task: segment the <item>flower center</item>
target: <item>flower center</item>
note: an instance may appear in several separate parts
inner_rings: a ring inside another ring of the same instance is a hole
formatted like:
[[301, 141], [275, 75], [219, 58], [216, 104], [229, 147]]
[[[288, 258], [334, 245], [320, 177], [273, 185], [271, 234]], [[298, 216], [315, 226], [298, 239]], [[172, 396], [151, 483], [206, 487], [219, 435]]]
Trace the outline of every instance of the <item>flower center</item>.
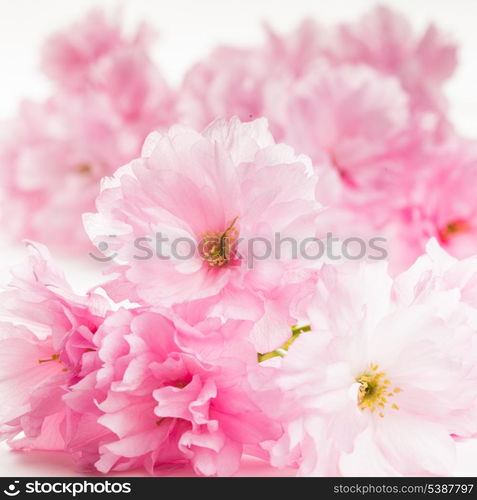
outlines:
[[[47, 359], [39, 359], [38, 362], [40, 365], [46, 363], [56, 361], [61, 364], [62, 364], [62, 361], [60, 359], [60, 355], [56, 353], [49, 358]], [[65, 367], [61, 369], [63, 370], [61, 371], [67, 371], [67, 368]]]
[[370, 367], [363, 374], [356, 378], [356, 382], [360, 384], [358, 396], [358, 407], [362, 410], [368, 409], [373, 413], [377, 410], [380, 417], [384, 417], [383, 410], [390, 404], [392, 409], [397, 410], [400, 408], [395, 403], [391, 403], [387, 399], [393, 397], [402, 391], [399, 387], [392, 388], [390, 380], [386, 377], [386, 373], [380, 370], [378, 365], [370, 363]]
[[441, 241], [445, 243], [449, 241], [454, 235], [465, 233], [471, 231], [471, 226], [467, 221], [462, 219], [458, 219], [450, 222], [444, 228], [440, 230], [439, 235]]
[[85, 163], [80, 163], [82, 164], [77, 165], [76, 169], [77, 173], [85, 175], [89, 174], [92, 172], [92, 168], [89, 164]]
[[238, 237], [238, 231], [235, 226], [235, 225], [239, 217], [235, 217], [224, 232], [211, 232], [209, 231], [199, 236], [199, 252], [202, 258], [208, 263], [210, 267], [221, 267], [230, 263], [232, 257], [234, 252], [234, 247]]

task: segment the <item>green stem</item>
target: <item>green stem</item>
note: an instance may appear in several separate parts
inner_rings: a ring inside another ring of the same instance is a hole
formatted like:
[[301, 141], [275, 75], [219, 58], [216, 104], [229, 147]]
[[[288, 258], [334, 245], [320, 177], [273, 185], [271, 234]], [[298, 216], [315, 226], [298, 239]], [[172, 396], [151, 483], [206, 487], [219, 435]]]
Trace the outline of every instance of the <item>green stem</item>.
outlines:
[[291, 327], [292, 334], [289, 340], [286, 341], [280, 348], [270, 352], [264, 353], [257, 353], [257, 358], [259, 363], [275, 357], [284, 357], [290, 347], [293, 343], [301, 334], [301, 333], [311, 331], [311, 325], [298, 326], [296, 325]]

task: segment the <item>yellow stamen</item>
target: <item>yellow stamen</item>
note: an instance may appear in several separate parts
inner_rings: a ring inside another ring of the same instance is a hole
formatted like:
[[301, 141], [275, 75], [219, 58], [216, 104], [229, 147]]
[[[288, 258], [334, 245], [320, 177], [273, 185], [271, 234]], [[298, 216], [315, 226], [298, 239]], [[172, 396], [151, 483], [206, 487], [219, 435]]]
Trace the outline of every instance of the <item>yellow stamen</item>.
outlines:
[[[394, 388], [390, 391], [391, 380], [387, 378], [385, 372], [379, 370], [379, 365], [371, 363], [369, 369], [355, 379], [360, 385], [358, 395], [358, 407], [362, 410], [369, 410], [372, 414], [377, 409], [384, 410], [387, 406], [388, 402], [387, 398], [401, 392], [401, 388]], [[391, 407], [396, 410], [400, 409], [394, 402]], [[379, 417], [384, 418], [384, 411], [379, 411]]]
[[53, 361], [55, 361], [59, 360], [59, 354], [54, 354], [48, 359], [43, 359], [38, 360], [39, 364], [45, 363]]
[[229, 263], [233, 252], [233, 247], [237, 240], [238, 236], [238, 230], [234, 227], [239, 217], [235, 217], [226, 229], [222, 232], [215, 233], [208, 231], [203, 235], [199, 235], [199, 250], [202, 257], [209, 265], [211, 267], [221, 267]]

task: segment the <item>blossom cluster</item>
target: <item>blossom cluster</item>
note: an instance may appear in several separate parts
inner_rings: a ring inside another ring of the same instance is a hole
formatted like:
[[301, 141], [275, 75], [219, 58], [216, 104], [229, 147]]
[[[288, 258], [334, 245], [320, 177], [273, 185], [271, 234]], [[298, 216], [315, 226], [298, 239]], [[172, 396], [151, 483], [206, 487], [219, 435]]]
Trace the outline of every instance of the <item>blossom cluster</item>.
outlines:
[[[55, 95], [43, 104], [25, 104], [0, 147], [2, 194], [9, 226], [19, 235], [74, 249], [96, 247], [95, 257], [106, 262], [107, 281], [81, 296], [73, 290], [43, 244], [27, 241], [29, 261], [13, 269], [10, 283], [0, 293], [0, 437], [16, 450], [55, 450], [69, 453], [82, 469], [105, 473], [143, 468], [150, 474], [162, 474], [166, 468], [190, 465], [198, 475], [237, 475], [243, 456], [253, 456], [278, 468], [294, 468], [301, 476], [338, 475], [453, 475], [458, 441], [477, 437], [477, 241], [474, 225], [473, 171], [477, 166], [477, 144], [458, 135], [449, 120], [442, 87], [456, 66], [456, 47], [433, 26], [416, 36], [406, 18], [380, 6], [357, 22], [323, 28], [309, 19], [286, 37], [269, 29], [263, 46], [249, 49], [222, 46], [192, 68], [177, 91], [168, 87], [149, 56], [150, 30], [144, 26], [128, 39], [117, 20], [96, 11], [66, 32], [54, 36], [46, 45], [43, 68], [56, 87]], [[388, 245], [381, 258], [309, 259], [326, 234], [332, 232], [338, 239], [382, 237]], [[267, 246], [278, 237], [283, 245], [271, 255]], [[295, 253], [294, 242], [308, 252]]]
[[122, 26], [120, 14], [94, 10], [81, 20], [46, 40], [42, 54], [42, 69], [51, 84], [51, 95], [43, 102], [23, 101], [16, 117], [2, 124], [0, 136], [0, 201], [2, 205], [1, 221], [5, 233], [17, 238], [30, 238], [56, 247], [64, 253], [79, 254], [90, 247], [81, 224], [81, 213], [93, 209], [100, 179], [112, 173], [139, 153], [145, 138], [150, 131], [174, 122], [174, 93], [151, 58], [151, 47], [155, 32], [146, 25], [140, 25], [135, 33], [129, 34]]

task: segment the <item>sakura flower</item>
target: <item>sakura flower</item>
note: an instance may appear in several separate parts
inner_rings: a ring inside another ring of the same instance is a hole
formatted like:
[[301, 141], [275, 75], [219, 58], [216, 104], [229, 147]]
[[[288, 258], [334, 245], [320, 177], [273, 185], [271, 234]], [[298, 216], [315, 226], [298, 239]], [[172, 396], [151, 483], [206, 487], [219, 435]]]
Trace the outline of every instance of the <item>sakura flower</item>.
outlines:
[[337, 50], [335, 56], [339, 61], [355, 64], [366, 64], [384, 73], [397, 76], [410, 97], [413, 108], [419, 110], [442, 111], [447, 106], [442, 91], [443, 84], [453, 73], [457, 64], [457, 49], [454, 42], [449, 37], [438, 30], [433, 24], [429, 25], [423, 33], [418, 35], [413, 30], [410, 22], [404, 15], [394, 11], [386, 6], [378, 6], [366, 14], [358, 22], [342, 24], [338, 28], [336, 39]]
[[395, 279], [394, 289], [397, 299], [407, 306], [419, 300], [427, 300], [428, 296], [436, 291], [454, 290], [458, 291], [460, 300], [472, 308], [477, 308], [477, 259], [475, 255], [462, 259], [457, 259], [446, 252], [437, 239], [433, 238], [427, 243], [424, 254], [418, 258], [410, 268], [398, 275]]
[[[159, 313], [121, 309], [109, 317], [95, 335], [94, 339], [102, 365], [96, 372], [77, 385], [66, 399], [70, 406], [79, 410], [79, 421], [88, 416], [87, 405], [88, 397], [97, 399], [97, 406], [88, 405], [99, 425], [110, 431], [98, 440], [98, 454], [95, 466], [100, 472], [120, 471], [143, 466], [152, 474], [160, 466], [191, 463], [197, 473], [205, 475], [230, 475], [237, 471], [244, 447], [257, 447], [261, 440], [280, 435], [280, 427], [269, 420], [250, 399], [245, 374], [247, 364], [256, 363], [256, 353], [244, 334], [251, 326], [250, 322], [207, 320], [192, 325], [179, 318], [177, 324]], [[81, 446], [81, 435], [76, 439]]]
[[69, 28], [51, 35], [43, 48], [43, 67], [46, 74], [54, 81], [63, 87], [67, 87], [73, 89], [84, 88], [91, 85], [91, 78], [94, 78], [94, 68], [101, 65], [101, 61], [111, 56], [114, 52], [134, 47], [145, 49], [150, 35], [144, 25], [132, 36], [128, 38], [121, 24], [121, 20], [118, 12], [112, 13], [97, 9], [91, 11], [82, 19], [76, 22]]
[[63, 95], [54, 98], [42, 104], [24, 103], [19, 116], [9, 124], [9, 130], [0, 147], [0, 163], [5, 167], [0, 170], [0, 196], [2, 200], [2, 219], [6, 233], [19, 238], [30, 238], [48, 242], [63, 250], [75, 253], [82, 251], [90, 246], [81, 224], [81, 214], [93, 207], [98, 191], [98, 180], [138, 153], [143, 135], [133, 127], [129, 127], [113, 114], [104, 100], [90, 97], [70, 99]]
[[[446, 475], [452, 473], [456, 446], [451, 436], [462, 427], [463, 415], [468, 415], [475, 400], [475, 376], [463, 375], [463, 366], [471, 361], [461, 353], [448, 353], [448, 336], [455, 338], [456, 329], [469, 333], [468, 325], [460, 324], [461, 306], [453, 291], [447, 291], [436, 300], [431, 297], [404, 307], [393, 300], [391, 280], [382, 264], [367, 265], [358, 269], [354, 266], [325, 267], [315, 293], [299, 304], [303, 317], [309, 319], [312, 331], [303, 333], [295, 340], [278, 366], [263, 367], [253, 377], [253, 387], [263, 389], [262, 405], [271, 416], [281, 418], [287, 430], [280, 440], [263, 444], [270, 454], [271, 462], [277, 466], [296, 464], [301, 475], [426, 475]], [[439, 311], [443, 299], [448, 303], [448, 314], [445, 318]], [[456, 398], [456, 386], [463, 394]]]
[[393, 252], [399, 245], [390, 234], [402, 210], [409, 209], [411, 193], [433, 175], [432, 168], [424, 160], [431, 151], [449, 139], [450, 133], [438, 120], [425, 122], [413, 113], [408, 97], [395, 77], [385, 76], [368, 67], [347, 65], [333, 66], [322, 61], [314, 66], [273, 100], [277, 103], [269, 112], [273, 133], [285, 142], [310, 155], [320, 177], [316, 192], [316, 198], [327, 207], [321, 218], [322, 227], [344, 240], [350, 237], [361, 237], [364, 241], [377, 237], [389, 238], [389, 251]]
[[73, 28], [54, 36], [46, 45], [48, 73], [55, 76], [58, 86], [54, 96], [41, 103], [24, 102], [17, 117], [4, 124], [5, 131], [0, 140], [0, 197], [2, 201], [2, 222], [7, 232], [17, 238], [28, 238], [44, 242], [72, 253], [84, 251], [90, 244], [81, 225], [81, 214], [93, 208], [99, 180], [139, 154], [142, 143], [150, 131], [168, 125], [173, 119], [174, 97], [149, 55], [146, 32], [142, 29], [132, 41], [123, 36], [119, 19], [110, 21], [102, 11], [95, 11]]
[[[408, 20], [386, 8], [376, 8], [362, 22], [327, 28], [308, 20], [290, 35], [283, 36], [268, 28], [268, 40], [265, 45], [243, 51], [226, 48], [218, 49], [206, 60], [196, 65], [185, 78], [179, 103], [180, 119], [199, 128], [212, 118], [235, 113], [244, 121], [260, 113], [268, 119], [273, 136], [309, 156], [323, 181], [317, 185], [316, 198], [327, 207], [322, 224], [342, 239], [358, 236], [368, 240], [375, 237], [388, 237], [392, 250], [400, 247], [394, 224], [413, 207], [408, 195], [433, 174], [425, 159], [430, 151], [452, 140], [452, 128], [444, 114], [445, 107], [441, 87], [455, 66], [455, 47], [432, 27], [422, 37], [413, 33]], [[445, 70], [439, 71], [433, 62], [443, 57]], [[397, 254], [392, 263], [400, 271], [403, 267], [394, 263], [399, 259]], [[421, 170], [428, 170], [421, 177], [414, 174]]]
[[152, 28], [144, 23], [136, 27], [135, 32], [127, 34], [120, 11], [108, 11], [97, 8], [88, 12], [85, 16], [68, 27], [54, 33], [47, 39], [42, 49], [42, 67], [46, 75], [60, 87], [75, 90], [86, 89], [99, 83], [95, 80], [97, 68], [114, 55], [132, 49], [147, 51], [151, 42], [155, 35]]
[[[145, 143], [142, 157], [116, 172], [114, 177], [103, 182], [102, 191], [97, 201], [98, 213], [85, 216], [85, 225], [95, 245], [107, 240], [119, 264], [111, 267], [119, 276], [106, 287], [115, 301], [128, 298], [139, 303], [166, 306], [209, 297], [253, 291], [250, 301], [260, 304], [263, 298], [274, 298], [281, 289], [306, 280], [310, 263], [294, 257], [288, 247], [277, 253], [271, 247], [277, 234], [282, 238], [290, 237], [300, 241], [314, 235], [319, 208], [314, 195], [316, 181], [306, 157], [297, 157], [289, 147], [276, 144], [268, 131], [265, 119], [246, 124], [235, 119], [216, 122], [200, 134], [184, 127], [174, 127], [166, 134], [152, 134]], [[112, 230], [115, 238], [107, 238]], [[160, 248], [157, 243], [159, 236], [162, 240]]]
[[141, 140], [153, 129], [171, 122], [174, 101], [172, 93], [150, 56], [151, 43], [155, 36], [153, 29], [144, 23], [138, 26], [135, 33], [127, 34], [119, 12], [108, 12], [97, 9], [91, 11], [82, 19], [66, 29], [52, 35], [45, 44], [43, 52], [43, 67], [45, 72], [57, 85], [60, 91], [72, 94], [99, 93], [108, 99], [111, 108], [127, 122], [132, 122], [141, 128]]
[[264, 56], [274, 67], [281, 66], [281, 70], [293, 76], [293, 79], [298, 79], [305, 74], [309, 72], [310, 68], [316, 64], [317, 60], [326, 60], [335, 63], [336, 42], [336, 28], [332, 26], [327, 26], [321, 25], [311, 18], [307, 18], [300, 22], [298, 26], [292, 32], [285, 35], [276, 31], [269, 25], [265, 25], [267, 37], [266, 43], [264, 49]]
[[286, 61], [294, 75], [302, 75], [308, 72], [318, 59], [325, 59], [334, 67], [342, 65], [360, 66], [364, 65], [384, 75], [397, 78], [409, 98], [413, 111], [420, 112], [442, 113], [446, 108], [446, 101], [442, 89], [444, 83], [453, 73], [457, 64], [457, 48], [451, 38], [440, 31], [431, 23], [422, 34], [416, 33], [406, 16], [386, 6], [378, 6], [368, 12], [360, 20], [329, 27], [321, 26], [311, 19], [305, 19], [291, 34], [283, 35], [269, 29], [269, 38], [266, 50], [273, 61]]
[[286, 89], [269, 114], [274, 133], [288, 144], [310, 155], [315, 164], [319, 165], [324, 156], [342, 177], [344, 183], [365, 190], [370, 189], [379, 181], [382, 186], [392, 178], [396, 154], [405, 148], [411, 128], [411, 115], [407, 96], [394, 78], [380, 76], [377, 72], [362, 66], [347, 66], [333, 67], [321, 61], [293, 85]]
[[447, 251], [458, 258], [468, 257], [475, 254], [477, 250], [476, 220], [477, 208], [473, 191], [473, 187], [477, 169], [477, 150], [476, 143], [455, 139], [424, 156], [420, 162], [420, 171], [415, 173], [415, 178], [407, 191], [406, 201], [394, 218], [392, 238], [395, 243], [394, 259], [396, 267], [403, 269], [413, 263], [416, 258], [424, 252], [425, 246], [430, 238], [436, 238]]
[[27, 437], [9, 442], [13, 448], [64, 449], [64, 437], [59, 431], [65, 424], [66, 407], [61, 399], [69, 387], [95, 366], [93, 336], [105, 313], [106, 305], [104, 299], [95, 295], [80, 297], [74, 294], [62, 275], [50, 264], [48, 254], [44, 248], [30, 245], [30, 260], [28, 266], [23, 265], [12, 272], [13, 278], [6, 291], [2, 292], [0, 314], [3, 320], [0, 330], [0, 396], [2, 411], [0, 415], [0, 437], [11, 439], [23, 431]]
[[[317, 26], [314, 39], [310, 21], [287, 39], [274, 34], [270, 43], [275, 47], [275, 59], [290, 58], [290, 54], [298, 55], [298, 47], [302, 47], [301, 38], [314, 40], [309, 47], [316, 47], [315, 59], [306, 53], [302, 69], [293, 71], [294, 78], [284, 85], [279, 82], [268, 88], [272, 95], [264, 115], [269, 118], [274, 136], [310, 156], [319, 169], [320, 174], [328, 180], [319, 184], [317, 195], [322, 202], [331, 208], [327, 215], [334, 229], [346, 234], [356, 226], [369, 226], [368, 234], [383, 231], [386, 225], [397, 217], [395, 210], [409, 205], [407, 198], [409, 189], [423, 182], [423, 177], [415, 177], [415, 172], [426, 169], [423, 158], [428, 152], [453, 139], [451, 128], [440, 112], [423, 114], [414, 104], [412, 95], [402, 85], [399, 72], [400, 64], [407, 64], [410, 57], [396, 60], [389, 56], [396, 64], [394, 70], [384, 71], [378, 63], [372, 65], [367, 59], [339, 58], [339, 41], [330, 44], [323, 41], [339, 39], [346, 31], [344, 27], [329, 33]], [[374, 14], [382, 13], [398, 23], [399, 17], [384, 9], [377, 9]], [[380, 50], [379, 39], [371, 38], [370, 49]], [[332, 170], [322, 168], [324, 157]], [[382, 37], [389, 36], [383, 28]]]
[[135, 151], [133, 138], [125, 131], [119, 130], [121, 124], [115, 119], [107, 120], [110, 111], [102, 100], [69, 99], [61, 95], [42, 104], [27, 102], [22, 105], [19, 116], [10, 122], [8, 132], [1, 145], [0, 156], [2, 168], [0, 172], [2, 207], [2, 220], [7, 234], [11, 234], [18, 238], [31, 238], [46, 241], [61, 248], [79, 252], [90, 245], [80, 225], [80, 214], [92, 206], [97, 190], [98, 179], [113, 169], [115, 164], [128, 158]]
[[177, 102], [178, 116], [180, 122], [201, 130], [219, 117], [229, 119], [236, 116], [243, 121], [252, 121], [265, 115], [266, 87], [270, 74], [269, 65], [260, 50], [229, 47], [219, 47], [204, 61], [199, 62], [190, 69], [184, 78]]
[[[456, 45], [433, 25], [429, 26], [423, 34], [416, 34], [406, 16], [383, 6], [377, 6], [357, 22], [345, 23], [335, 26], [321, 26], [312, 19], [305, 19], [291, 34], [282, 34], [267, 26], [267, 39], [265, 44], [249, 49], [222, 47], [217, 49], [206, 59], [195, 65], [186, 75], [181, 89], [178, 108], [181, 121], [200, 129], [214, 119], [236, 115], [244, 121], [264, 116], [271, 120], [276, 107], [298, 79], [312, 72], [319, 78], [326, 78], [326, 65], [319, 67], [318, 62], [326, 62], [333, 68], [352, 66], [360, 73], [362, 65], [385, 77], [395, 78], [403, 92], [407, 95], [412, 113], [434, 120], [438, 119], [445, 122], [446, 101], [442, 88], [445, 82], [452, 74], [456, 66]], [[282, 136], [276, 135], [277, 140], [283, 140]]]
[[[477, 433], [477, 393], [471, 386], [466, 393], [467, 380], [477, 380], [477, 367], [475, 362], [477, 345], [477, 321], [476, 317], [477, 307], [477, 260], [475, 256], [459, 260], [447, 254], [434, 238], [426, 245], [426, 253], [418, 259], [414, 265], [396, 277], [393, 291], [397, 301], [405, 306], [424, 303], [431, 301], [440, 301], [438, 314], [452, 326], [452, 330], [446, 337], [445, 342], [446, 350], [456, 361], [461, 367], [460, 374], [463, 382], [458, 385], [462, 388], [455, 396], [455, 403], [459, 400], [465, 401], [460, 410], [456, 410], [454, 420], [461, 419], [458, 425], [452, 433], [462, 437], [475, 437]], [[439, 298], [452, 295], [459, 298], [459, 314], [455, 313], [454, 300], [443, 300]], [[469, 400], [474, 403], [469, 408]]]

